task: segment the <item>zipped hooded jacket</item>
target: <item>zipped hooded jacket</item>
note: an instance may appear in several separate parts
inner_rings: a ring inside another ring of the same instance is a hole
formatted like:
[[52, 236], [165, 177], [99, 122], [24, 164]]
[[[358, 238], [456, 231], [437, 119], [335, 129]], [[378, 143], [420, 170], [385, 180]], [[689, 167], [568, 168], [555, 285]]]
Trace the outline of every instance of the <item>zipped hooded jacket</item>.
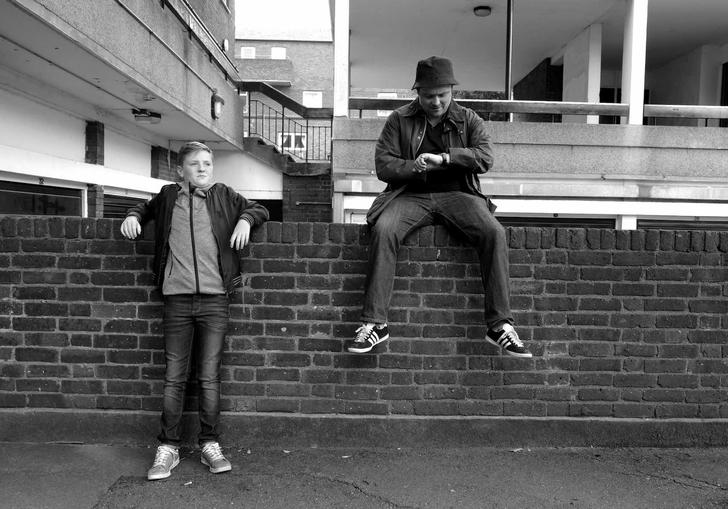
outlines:
[[[256, 202], [247, 199], [231, 188], [221, 183], [216, 183], [206, 191], [205, 201], [209, 212], [212, 231], [219, 253], [218, 263], [225, 291], [229, 294], [239, 285], [242, 279], [239, 253], [231, 247], [229, 240], [238, 221], [242, 219], [248, 221], [252, 228], [265, 222], [269, 217], [268, 209]], [[153, 283], [161, 288], [163, 283], [164, 271], [169, 253], [169, 239], [172, 215], [176, 199], [181, 187], [176, 183], [165, 186], [151, 199], [128, 210], [127, 216], [135, 216], [142, 225], [153, 219], [155, 224], [155, 245], [153, 265]]]
[[[367, 221], [371, 226], [391, 200], [404, 191], [408, 183], [426, 179], [426, 173], [415, 173], [414, 168], [414, 161], [425, 134], [426, 114], [415, 98], [411, 103], [397, 109], [390, 114], [376, 144], [375, 153], [375, 166], [378, 179], [388, 184], [384, 191], [376, 197], [367, 214]], [[492, 167], [494, 159], [490, 138], [486, 131], [486, 124], [473, 110], [459, 105], [453, 99], [443, 120], [443, 143], [451, 161], [443, 171], [452, 171], [460, 173], [464, 180], [466, 192], [483, 197], [487, 202], [491, 212], [495, 210], [495, 205], [481, 191], [478, 175], [486, 172]]]

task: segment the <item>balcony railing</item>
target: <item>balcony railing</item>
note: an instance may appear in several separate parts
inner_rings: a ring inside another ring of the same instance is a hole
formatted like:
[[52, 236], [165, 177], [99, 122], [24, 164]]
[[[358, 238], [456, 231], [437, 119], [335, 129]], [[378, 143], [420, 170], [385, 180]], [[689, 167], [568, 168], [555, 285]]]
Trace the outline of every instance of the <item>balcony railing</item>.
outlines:
[[329, 161], [331, 156], [331, 122], [325, 125], [311, 125], [309, 119], [297, 117], [292, 118], [293, 111], [287, 116], [285, 107], [280, 111], [259, 100], [250, 100], [247, 119], [247, 131], [249, 136], [257, 136], [276, 146], [280, 152], [292, 156], [297, 160], [306, 162]]
[[[622, 103], [602, 103], [507, 100], [479, 99], [457, 99], [457, 102], [476, 111], [486, 118], [491, 118], [492, 115], [505, 113], [528, 114], [574, 115], [594, 115], [618, 117], [627, 117], [630, 105]], [[651, 118], [709, 119], [728, 119], [728, 106], [678, 105], [644, 104], [644, 117]], [[349, 102], [349, 110], [358, 110], [361, 117], [363, 111], [372, 110], [392, 110], [412, 102], [412, 98], [378, 98], [350, 97]]]
[[273, 87], [261, 82], [240, 82], [239, 90], [266, 96], [267, 100], [249, 98], [247, 115], [245, 119], [248, 136], [257, 136], [272, 144], [282, 153], [288, 154], [298, 161], [307, 162], [331, 161], [333, 109], [329, 108], [310, 108], [302, 105]]

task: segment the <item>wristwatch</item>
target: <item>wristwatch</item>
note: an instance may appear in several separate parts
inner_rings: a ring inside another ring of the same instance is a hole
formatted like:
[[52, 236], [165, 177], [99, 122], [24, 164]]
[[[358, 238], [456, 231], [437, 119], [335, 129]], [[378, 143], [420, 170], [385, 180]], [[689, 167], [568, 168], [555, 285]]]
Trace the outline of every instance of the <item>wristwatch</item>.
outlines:
[[441, 153], [440, 156], [442, 157], [443, 161], [442, 165], [444, 166], [450, 164], [450, 157], [448, 153]]

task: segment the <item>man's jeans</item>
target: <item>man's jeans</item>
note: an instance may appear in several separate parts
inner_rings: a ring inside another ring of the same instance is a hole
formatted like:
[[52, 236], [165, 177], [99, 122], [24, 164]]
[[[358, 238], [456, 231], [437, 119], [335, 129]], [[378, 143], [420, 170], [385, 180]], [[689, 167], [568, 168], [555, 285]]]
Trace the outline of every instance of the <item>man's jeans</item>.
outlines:
[[385, 323], [392, 292], [398, 251], [403, 240], [412, 232], [420, 227], [434, 224], [435, 220], [445, 224], [447, 228], [456, 232], [476, 249], [479, 257], [485, 299], [485, 325], [491, 327], [502, 321], [513, 322], [510, 307], [508, 245], [504, 229], [488, 209], [486, 200], [481, 197], [458, 191], [437, 193], [402, 193], [390, 202], [373, 225], [369, 256], [369, 269], [365, 288], [366, 292], [361, 320], [367, 323]]
[[218, 441], [218, 424], [220, 409], [220, 367], [224, 340], [229, 320], [229, 301], [227, 295], [212, 295], [191, 294], [164, 296], [164, 330], [166, 367], [163, 408], [159, 440], [163, 443], [178, 446], [181, 440], [181, 425], [185, 396], [185, 388], [191, 365], [193, 345], [196, 345], [197, 377], [199, 388], [199, 408], [200, 432], [198, 439], [200, 444], [207, 441]]

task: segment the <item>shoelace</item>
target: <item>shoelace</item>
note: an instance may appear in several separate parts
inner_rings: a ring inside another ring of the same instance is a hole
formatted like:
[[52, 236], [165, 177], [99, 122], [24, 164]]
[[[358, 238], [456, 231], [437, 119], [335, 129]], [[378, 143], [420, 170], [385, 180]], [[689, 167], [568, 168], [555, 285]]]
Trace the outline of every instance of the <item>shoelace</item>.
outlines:
[[365, 342], [373, 332], [374, 327], [364, 324], [359, 327], [356, 331], [356, 337], [354, 341], [358, 343]]
[[158, 448], [156, 453], [154, 462], [153, 463], [153, 467], [160, 466], [165, 466], [167, 462], [171, 457], [174, 453], [170, 449], [164, 448]]
[[523, 343], [516, 332], [512, 327], [508, 329], [504, 328], [506, 331], [505, 337], [503, 338], [514, 344], [518, 347], [523, 347]]
[[209, 456], [211, 460], [215, 461], [217, 460], [224, 459], [221, 449], [218, 443], [213, 442], [205, 445], [203, 449], [203, 453]]

